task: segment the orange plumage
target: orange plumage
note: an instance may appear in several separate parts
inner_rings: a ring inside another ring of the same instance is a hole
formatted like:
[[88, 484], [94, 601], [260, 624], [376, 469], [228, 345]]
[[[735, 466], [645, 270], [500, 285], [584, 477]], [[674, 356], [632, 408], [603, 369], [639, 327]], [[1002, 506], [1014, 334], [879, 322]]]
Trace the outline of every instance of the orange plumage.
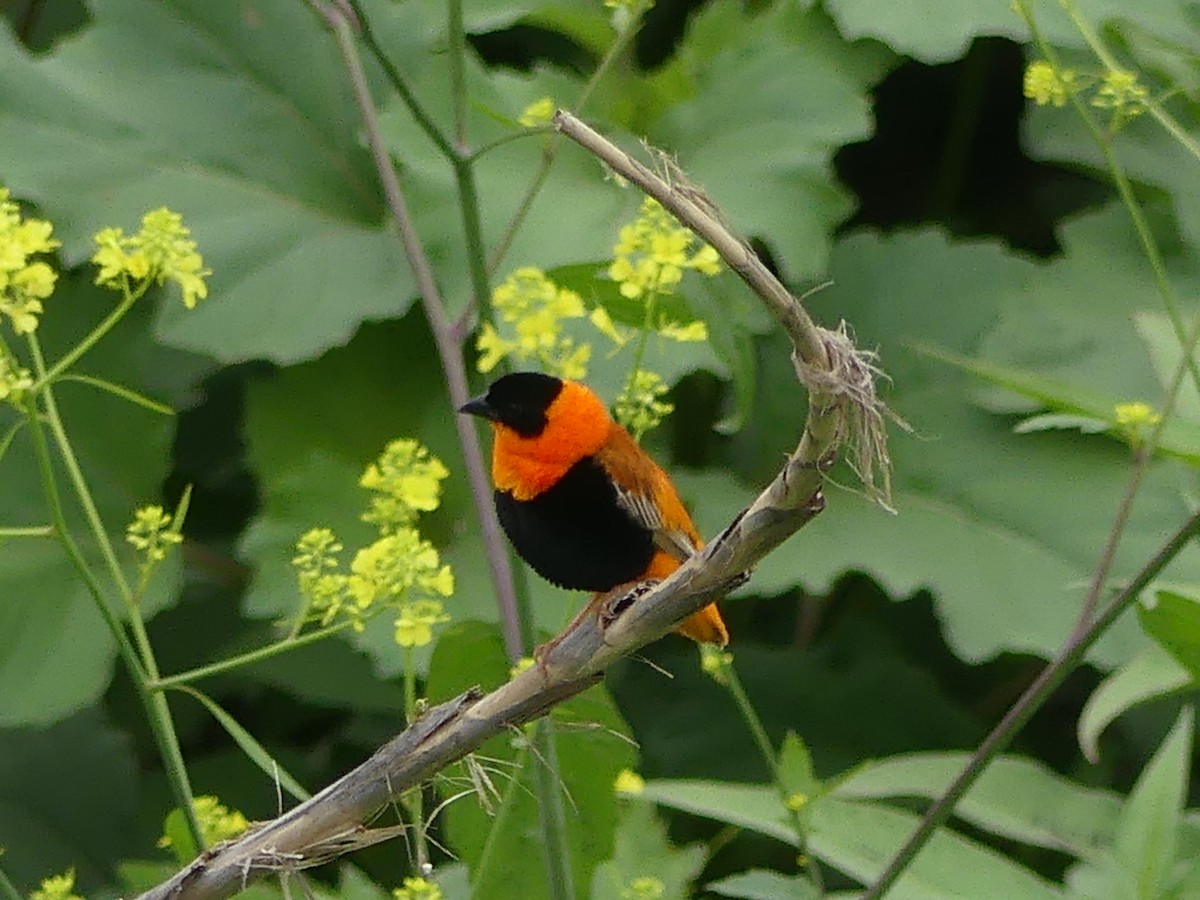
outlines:
[[[542, 576], [559, 586], [601, 593], [627, 583], [667, 577], [703, 544], [700, 535], [665, 472], [639, 447], [626, 430], [612, 419], [600, 398], [583, 384], [536, 373], [515, 373], [496, 380], [487, 393], [465, 405], [462, 411], [490, 419], [494, 433], [492, 470], [497, 511], [503, 527], [520, 555]], [[695, 641], [726, 645], [729, 636], [716, 605], [710, 605], [683, 622], [676, 630]]]

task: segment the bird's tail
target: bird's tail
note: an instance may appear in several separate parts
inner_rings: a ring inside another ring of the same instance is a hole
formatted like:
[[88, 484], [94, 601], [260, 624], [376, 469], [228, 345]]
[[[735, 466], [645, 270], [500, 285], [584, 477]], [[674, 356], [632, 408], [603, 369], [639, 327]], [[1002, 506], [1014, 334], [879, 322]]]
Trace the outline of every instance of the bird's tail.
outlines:
[[676, 631], [691, 640], [701, 643], [710, 643], [724, 648], [728, 643], [729, 638], [727, 629], [719, 610], [715, 604], [710, 604], [684, 621], [677, 627]]

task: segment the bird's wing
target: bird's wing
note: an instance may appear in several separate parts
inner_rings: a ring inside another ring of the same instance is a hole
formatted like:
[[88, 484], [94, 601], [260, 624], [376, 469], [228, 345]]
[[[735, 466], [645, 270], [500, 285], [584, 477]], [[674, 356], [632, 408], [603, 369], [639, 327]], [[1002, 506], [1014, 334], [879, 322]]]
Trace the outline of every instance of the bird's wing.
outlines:
[[659, 549], [682, 562], [690, 557], [702, 544], [699, 534], [667, 475], [632, 439], [624, 429], [615, 426], [609, 440], [596, 456], [610, 477], [616, 489], [618, 503], [630, 516], [653, 534], [655, 544]]

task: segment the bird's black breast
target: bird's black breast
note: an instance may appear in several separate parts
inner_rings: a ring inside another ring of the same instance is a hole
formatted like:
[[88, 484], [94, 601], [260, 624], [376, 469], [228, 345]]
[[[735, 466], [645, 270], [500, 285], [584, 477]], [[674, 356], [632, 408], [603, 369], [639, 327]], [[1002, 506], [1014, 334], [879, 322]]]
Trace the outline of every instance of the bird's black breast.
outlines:
[[618, 505], [616, 491], [603, 470], [593, 459], [585, 458], [573, 466], [554, 486], [531, 500], [519, 501], [506, 491], [495, 491], [496, 509], [502, 526], [521, 557], [542, 577], [561, 587], [599, 592], [642, 577], [654, 553], [653, 535]]

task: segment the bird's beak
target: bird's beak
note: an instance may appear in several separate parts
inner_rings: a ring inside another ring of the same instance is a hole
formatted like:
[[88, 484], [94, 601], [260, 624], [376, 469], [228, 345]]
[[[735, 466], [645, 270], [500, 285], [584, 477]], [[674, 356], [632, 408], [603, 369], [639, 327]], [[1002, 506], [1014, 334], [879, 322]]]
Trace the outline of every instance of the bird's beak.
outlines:
[[497, 411], [488, 403], [486, 396], [482, 395], [474, 398], [459, 408], [458, 412], [478, 416], [493, 421], [497, 420]]

